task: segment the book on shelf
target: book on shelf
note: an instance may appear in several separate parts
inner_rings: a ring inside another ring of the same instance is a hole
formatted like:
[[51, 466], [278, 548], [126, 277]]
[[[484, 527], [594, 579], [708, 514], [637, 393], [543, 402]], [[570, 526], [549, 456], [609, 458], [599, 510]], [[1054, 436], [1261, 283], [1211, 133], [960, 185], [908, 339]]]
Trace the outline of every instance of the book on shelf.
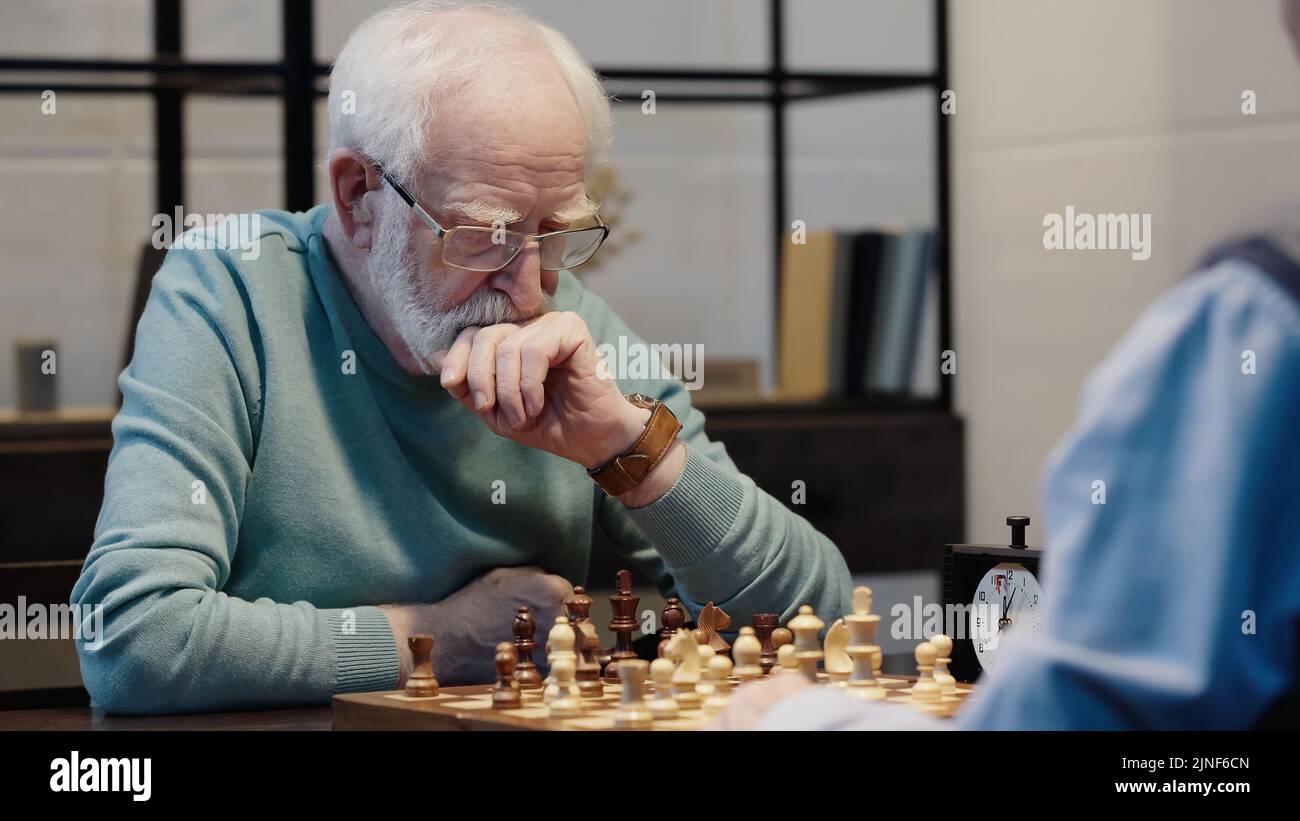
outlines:
[[827, 330], [832, 324], [835, 236], [833, 231], [809, 231], [804, 242], [789, 245], [784, 254], [780, 292], [779, 367], [781, 396], [792, 399], [816, 399], [828, 395], [830, 386], [829, 373], [831, 338]]
[[791, 399], [816, 399], [832, 396], [893, 395], [937, 396], [938, 285], [935, 232], [928, 228], [881, 228], [855, 231], [825, 230], [808, 232], [805, 243], [789, 245], [783, 262], [780, 295], [779, 395]]

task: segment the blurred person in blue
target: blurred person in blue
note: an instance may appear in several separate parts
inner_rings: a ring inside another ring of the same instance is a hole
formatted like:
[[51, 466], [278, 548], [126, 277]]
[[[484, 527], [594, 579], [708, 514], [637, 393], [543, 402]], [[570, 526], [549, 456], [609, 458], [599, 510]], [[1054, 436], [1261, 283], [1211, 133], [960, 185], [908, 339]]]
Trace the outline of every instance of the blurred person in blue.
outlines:
[[[719, 723], [731, 729], [1216, 729], [1300, 726], [1300, 330], [1300, 218], [1286, 225], [1229, 243], [1210, 253], [1192, 274], [1152, 305], [1086, 383], [1077, 422], [1049, 459], [1040, 487], [1047, 526], [1043, 564], [1045, 610], [1039, 632], [1014, 632], [957, 717], [948, 722], [882, 703], [866, 703], [826, 687], [807, 687], [803, 676], [780, 676], [739, 691]], [[1282, 17], [1300, 55], [1300, 0], [1284, 0]], [[1107, 484], [1106, 504], [1092, 504], [1092, 485], [1098, 478]]]

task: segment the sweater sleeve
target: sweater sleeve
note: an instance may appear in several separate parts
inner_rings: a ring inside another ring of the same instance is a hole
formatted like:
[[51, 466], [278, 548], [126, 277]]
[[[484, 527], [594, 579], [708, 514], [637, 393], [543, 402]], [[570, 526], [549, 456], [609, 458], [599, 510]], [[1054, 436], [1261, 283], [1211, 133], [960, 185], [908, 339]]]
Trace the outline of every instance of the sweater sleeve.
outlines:
[[334, 692], [391, 689], [399, 678], [396, 646], [385, 616], [375, 607], [321, 610], [305, 602], [246, 601], [221, 592], [230, 575], [255, 451], [263, 380], [258, 334], [243, 284], [222, 251], [172, 249], [155, 278], [148, 303], [138, 327], [134, 359], [118, 379], [124, 402], [112, 425], [114, 439], [94, 541], [71, 597], [74, 603], [103, 610], [103, 635], [78, 644], [83, 679], [96, 705], [114, 713], [164, 713], [326, 703]]
[[[834, 618], [851, 610], [851, 578], [839, 549], [800, 516], [766, 493], [736, 468], [722, 443], [710, 440], [704, 430], [705, 416], [693, 406], [683, 382], [674, 378], [650, 379], [625, 378], [614, 369], [622, 391], [650, 394], [666, 404], [683, 424], [680, 437], [687, 446], [687, 459], [679, 479], [661, 498], [643, 508], [631, 509], [597, 489], [598, 521], [618, 550], [652, 575], [662, 592], [676, 594], [696, 614], [710, 600], [730, 614], [736, 626], [747, 624], [754, 613], [778, 612], [785, 621], [803, 604], [811, 604], [817, 613]], [[578, 311], [584, 317], [598, 345], [627, 346], [647, 345], [598, 296], [583, 290]]]

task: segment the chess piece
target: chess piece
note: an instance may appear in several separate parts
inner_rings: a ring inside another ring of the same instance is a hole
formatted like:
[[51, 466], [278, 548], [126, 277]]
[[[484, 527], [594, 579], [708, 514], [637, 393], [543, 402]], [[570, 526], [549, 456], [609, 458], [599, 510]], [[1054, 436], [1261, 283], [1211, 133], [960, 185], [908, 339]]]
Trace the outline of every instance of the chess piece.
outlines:
[[669, 641], [663, 655], [677, 663], [672, 679], [678, 704], [682, 709], [693, 709], [699, 706], [699, 698], [696, 688], [700, 681], [700, 655], [697, 644], [691, 633], [684, 629], [679, 629]]
[[732, 655], [735, 661], [734, 674], [740, 684], [760, 678], [765, 672], [761, 666], [762, 650], [762, 645], [756, 634], [755, 628], [746, 626], [741, 628], [736, 641], [732, 648]]
[[772, 631], [771, 640], [775, 651], [779, 652], [780, 647], [793, 642], [793, 633], [789, 629], [782, 627], [777, 627]]
[[658, 658], [649, 664], [649, 672], [655, 688], [655, 695], [649, 704], [649, 709], [653, 718], [657, 720], [666, 720], [678, 718], [679, 706], [675, 697], [675, 689], [672, 681], [675, 668], [673, 661], [668, 658]]
[[933, 675], [935, 681], [939, 686], [942, 693], [946, 695], [957, 693], [956, 679], [948, 672], [948, 665], [951, 661], [951, 655], [953, 644], [951, 638], [943, 634], [937, 634], [930, 639], [930, 643], [935, 647], [937, 655]]
[[710, 600], [701, 611], [697, 620], [699, 629], [704, 632], [707, 642], [717, 654], [727, 654], [731, 648], [719, 632], [729, 629], [731, 625], [731, 617], [711, 602]]
[[696, 649], [699, 657], [700, 679], [696, 685], [696, 694], [702, 704], [712, 697], [718, 685], [711, 674], [710, 661], [717, 657], [711, 646], [707, 644], [707, 638], [701, 630], [697, 629], [690, 632], [696, 644]]
[[577, 622], [574, 626], [576, 655], [575, 660], [576, 680], [579, 691], [584, 699], [600, 699], [604, 692], [600, 677], [600, 666], [596, 658], [599, 642], [599, 637], [594, 624], [589, 619]]
[[777, 654], [778, 666], [772, 670], [771, 675], [782, 675], [800, 673], [799, 661], [797, 658], [795, 648], [793, 644], [785, 644], [778, 648]]
[[616, 636], [615, 646], [605, 669], [605, 678], [612, 682], [618, 681], [618, 662], [637, 658], [632, 645], [632, 636], [638, 626], [636, 618], [636, 609], [640, 601], [639, 597], [632, 595], [632, 580], [631, 571], [621, 569], [616, 575], [616, 593], [609, 597], [612, 611], [612, 619], [607, 628]]
[[845, 686], [853, 668], [853, 663], [847, 652], [847, 647], [849, 639], [849, 630], [843, 619], [837, 619], [827, 631], [823, 646], [824, 657], [823, 662], [824, 669], [831, 681], [833, 686]]
[[549, 716], [557, 718], [575, 717], [582, 714], [581, 697], [575, 682], [575, 662], [574, 658], [564, 657], [551, 662], [552, 676], [556, 690], [554, 695], [547, 706]]
[[707, 634], [704, 630], [698, 628], [689, 632], [696, 643], [696, 648], [700, 658], [700, 668], [702, 672], [706, 669], [710, 658], [716, 654], [714, 648], [709, 642], [709, 638]]
[[794, 646], [800, 670], [810, 682], [816, 683], [818, 663], [824, 656], [820, 643], [820, 634], [825, 623], [813, 613], [813, 608], [809, 605], [801, 605], [797, 616], [789, 622], [789, 626], [794, 635]]
[[754, 633], [760, 644], [760, 666], [764, 675], [768, 674], [777, 663], [776, 654], [777, 650], [772, 641], [772, 633], [779, 625], [779, 615], [774, 613], [754, 614], [752, 620]]
[[575, 586], [572, 595], [563, 600], [569, 622], [575, 633], [575, 661], [576, 681], [583, 698], [594, 699], [603, 696], [603, 687], [600, 681], [600, 667], [596, 657], [599, 643], [599, 637], [590, 618], [590, 609], [594, 602], [582, 586]]
[[658, 653], [661, 658], [665, 655], [666, 645], [686, 622], [686, 614], [677, 597], [669, 597], [661, 613], [661, 622], [663, 626], [659, 633], [661, 641], [658, 646]]
[[917, 645], [915, 651], [918, 673], [918, 679], [912, 686], [911, 693], [912, 701], [918, 703], [932, 703], [941, 700], [942, 694], [940, 687], [935, 681], [933, 675], [934, 664], [937, 657], [936, 647], [928, 641], [923, 641]]
[[653, 715], [646, 703], [644, 695], [645, 679], [649, 665], [646, 661], [637, 659], [619, 661], [618, 677], [622, 685], [620, 703], [615, 713], [614, 722], [615, 728], [626, 729], [648, 728], [652, 723]]
[[413, 669], [404, 687], [404, 694], [412, 698], [431, 698], [439, 695], [439, 685], [432, 668], [432, 657], [434, 638], [429, 635], [411, 635], [407, 639], [413, 662]]
[[729, 688], [727, 684], [727, 679], [731, 674], [733, 667], [732, 661], [725, 655], [715, 654], [709, 660], [706, 672], [712, 685], [712, 692], [704, 699], [703, 708], [706, 715], [715, 716], [725, 710], [729, 697]]
[[886, 693], [874, 673], [873, 666], [881, 652], [880, 647], [875, 644], [875, 634], [881, 620], [880, 615], [872, 613], [872, 593], [869, 587], [861, 586], [853, 590], [853, 613], [844, 618], [849, 632], [849, 644], [845, 649], [852, 662], [852, 669], [847, 686], [849, 694], [864, 700], [871, 701], [885, 699]]
[[571, 625], [576, 625], [579, 621], [590, 621], [590, 609], [594, 601], [586, 592], [583, 586], [574, 586], [572, 595], [563, 600], [567, 616]]
[[517, 652], [512, 642], [503, 642], [497, 645], [495, 664], [497, 672], [497, 680], [492, 693], [492, 707], [498, 709], [518, 709], [522, 703], [521, 687], [514, 677], [517, 664]]
[[537, 666], [532, 657], [532, 652], [535, 647], [535, 624], [528, 606], [520, 606], [512, 624], [517, 661], [515, 667], [514, 678], [523, 690], [534, 690], [542, 687], [542, 679]]
[[567, 617], [563, 616], [558, 616], [548, 634], [546, 649], [548, 662], [553, 664], [555, 660], [563, 658], [571, 658], [575, 657], [574, 646], [576, 638], [572, 627]]
[[576, 639], [576, 635], [566, 616], [558, 616], [548, 636], [547, 649], [551, 670], [551, 674], [544, 699], [552, 717], [570, 717], [581, 714], [581, 695], [576, 682], [576, 654], [573, 649]]

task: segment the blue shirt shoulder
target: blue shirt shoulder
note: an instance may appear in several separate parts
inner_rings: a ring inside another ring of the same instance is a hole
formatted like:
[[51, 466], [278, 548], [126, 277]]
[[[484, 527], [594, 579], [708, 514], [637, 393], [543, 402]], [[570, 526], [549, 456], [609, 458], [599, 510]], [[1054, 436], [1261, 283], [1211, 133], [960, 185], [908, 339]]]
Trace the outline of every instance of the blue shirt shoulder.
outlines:
[[[1284, 283], [1247, 259], [1227, 256], [1179, 284], [1150, 307], [1085, 385], [1077, 422], [1050, 457], [1041, 485], [1046, 528], [1043, 580], [1046, 605], [1040, 633], [1012, 633], [994, 668], [953, 725], [973, 729], [1240, 728], [1258, 724], [1297, 688], [1300, 593], [1300, 436], [1300, 304]], [[876, 728], [882, 720], [881, 706], [853, 708], [829, 694], [805, 693], [770, 715], [771, 724]], [[930, 719], [916, 718], [908, 726], [935, 726]]]

